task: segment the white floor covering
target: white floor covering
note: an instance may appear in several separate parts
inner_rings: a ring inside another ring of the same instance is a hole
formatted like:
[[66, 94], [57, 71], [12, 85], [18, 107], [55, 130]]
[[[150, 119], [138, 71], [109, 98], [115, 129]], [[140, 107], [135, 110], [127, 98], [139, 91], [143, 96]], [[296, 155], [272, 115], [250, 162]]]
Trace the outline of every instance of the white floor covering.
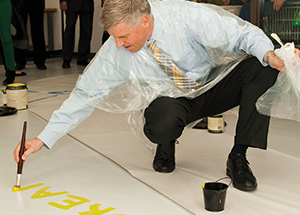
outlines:
[[[153, 155], [150, 150], [140, 143], [129, 129], [123, 114], [111, 114], [97, 109], [89, 118], [63, 138], [50, 151], [45, 149], [29, 158], [24, 165], [22, 187], [43, 183], [43, 185], [20, 192], [10, 192], [15, 183], [16, 167], [12, 157], [12, 152], [21, 137], [21, 133], [24, 120], [28, 121], [27, 138], [34, 138], [43, 128], [54, 110], [58, 108], [67, 97], [75, 82], [78, 74], [67, 74], [56, 77], [29, 81], [27, 84], [30, 91], [40, 91], [28, 93], [29, 108], [11, 116], [1, 117], [0, 130], [1, 139], [0, 190], [0, 208], [1, 214], [46, 214], [79, 214], [91, 210], [90, 206], [99, 206], [100, 211], [111, 207], [116, 209], [93, 214], [137, 214], [161, 215], [211, 214], [205, 210], [201, 185], [206, 182], [213, 181], [225, 176], [225, 165], [228, 154], [232, 146], [236, 116], [232, 111], [226, 113], [226, 121], [228, 125], [224, 134], [211, 134], [204, 130], [188, 130], [179, 140], [180, 144], [176, 146], [176, 170], [169, 174], [162, 174], [154, 172], [152, 168]], [[219, 214], [300, 214], [300, 206], [299, 199], [300, 187], [299, 183], [300, 169], [299, 123], [285, 120], [272, 119], [269, 138], [269, 147], [267, 151], [256, 149], [249, 149], [247, 155], [259, 185], [257, 190], [253, 192], [242, 192], [230, 186], [227, 192], [225, 210]], [[68, 205], [67, 199], [81, 203], [67, 210], [62, 209], [64, 205]], [[39, 198], [35, 198], [43, 187], [50, 187]], [[55, 91], [64, 94], [46, 94]], [[58, 195], [62, 191], [69, 192]], [[61, 204], [55, 206], [51, 202]], [[230, 180], [223, 180], [228, 184]]]

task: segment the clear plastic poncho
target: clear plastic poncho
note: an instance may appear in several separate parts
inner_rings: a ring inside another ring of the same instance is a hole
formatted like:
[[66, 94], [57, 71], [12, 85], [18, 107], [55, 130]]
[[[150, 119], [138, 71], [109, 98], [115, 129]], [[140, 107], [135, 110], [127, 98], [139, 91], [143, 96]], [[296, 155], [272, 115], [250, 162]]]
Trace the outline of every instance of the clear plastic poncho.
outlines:
[[283, 70], [279, 73], [275, 84], [260, 97], [257, 102], [256, 105], [258, 112], [265, 115], [272, 116], [277, 118], [281, 118], [293, 120], [300, 122], [300, 60], [297, 54], [294, 53], [294, 43], [288, 43], [281, 48], [275, 50], [275, 54], [283, 60], [284, 60], [285, 66]]
[[[196, 81], [204, 86], [199, 89], [188, 93], [181, 91], [162, 70], [155, 60], [149, 47], [145, 45], [136, 53], [131, 53], [123, 47], [117, 48], [114, 37], [109, 38], [96, 55], [84, 72], [79, 78], [73, 92], [88, 104], [97, 108], [110, 112], [127, 114], [127, 120], [131, 129], [144, 144], [153, 149], [152, 145], [144, 135], [143, 130], [144, 122], [143, 111], [156, 98], [160, 96], [194, 98], [210, 89], [221, 80], [248, 54], [256, 56], [256, 51], [266, 44], [266, 50], [273, 49], [273, 45], [260, 29], [215, 5], [172, 0], [152, 3], [151, 7], [154, 18], [154, 31], [152, 35], [157, 42], [164, 46], [165, 52], [172, 51], [171, 56], [181, 64], [181, 54], [187, 53], [184, 57], [186, 61], [181, 67], [189, 71], [194, 71], [197, 75], [197, 70], [201, 70], [201, 77]], [[202, 62], [198, 67], [189, 68], [193, 61]], [[251, 40], [256, 41], [253, 45]]]

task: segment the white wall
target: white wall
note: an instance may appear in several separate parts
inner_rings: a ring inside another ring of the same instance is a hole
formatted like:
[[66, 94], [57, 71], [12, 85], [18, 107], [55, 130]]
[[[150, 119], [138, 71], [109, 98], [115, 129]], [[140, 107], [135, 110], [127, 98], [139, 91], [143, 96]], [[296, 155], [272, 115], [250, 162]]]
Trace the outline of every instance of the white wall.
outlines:
[[[45, 0], [46, 8], [56, 8], [57, 10], [53, 15], [53, 21], [54, 43], [54, 50], [61, 50], [62, 48], [62, 35], [61, 12], [59, 4], [59, 0]], [[94, 5], [95, 9], [94, 14], [93, 28], [93, 32], [91, 44], [91, 52], [97, 52], [101, 46], [102, 42], [102, 37], [103, 31], [102, 27], [100, 27], [99, 23], [99, 19], [101, 8], [101, 0], [94, 0]], [[79, 36], [79, 18], [77, 21], [75, 39], [75, 46], [74, 51], [77, 52], [77, 48]], [[45, 19], [44, 23], [46, 46], [48, 43], [48, 38], [47, 21], [47, 17], [45, 13]], [[65, 22], [64, 25], [65, 27]]]

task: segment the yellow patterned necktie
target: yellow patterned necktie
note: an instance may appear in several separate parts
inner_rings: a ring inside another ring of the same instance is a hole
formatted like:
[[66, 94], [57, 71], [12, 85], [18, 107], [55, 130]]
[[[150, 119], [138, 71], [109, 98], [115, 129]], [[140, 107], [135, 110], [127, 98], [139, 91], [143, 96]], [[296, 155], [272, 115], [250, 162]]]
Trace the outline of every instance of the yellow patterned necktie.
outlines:
[[184, 73], [168, 58], [166, 54], [161, 51], [155, 44], [155, 40], [150, 40], [146, 43], [151, 49], [154, 57], [161, 68], [176, 85], [185, 92], [193, 91], [201, 87], [202, 85], [192, 80]]

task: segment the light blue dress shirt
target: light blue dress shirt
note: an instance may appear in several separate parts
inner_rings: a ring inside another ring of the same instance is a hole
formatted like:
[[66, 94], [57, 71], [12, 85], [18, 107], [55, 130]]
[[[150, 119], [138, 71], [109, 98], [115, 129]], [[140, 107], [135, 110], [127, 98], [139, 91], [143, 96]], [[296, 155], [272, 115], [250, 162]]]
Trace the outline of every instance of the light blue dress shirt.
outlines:
[[[255, 56], [266, 67], [263, 57], [266, 52], [274, 49], [273, 44], [260, 29], [215, 5], [176, 0], [151, 2], [151, 8], [154, 19], [154, 27], [151, 37], [156, 40], [156, 45], [165, 52], [176, 65], [192, 79], [205, 84], [207, 75], [211, 69], [247, 54]], [[62, 105], [59, 110], [55, 111], [46, 127], [38, 137], [50, 148], [54, 145], [56, 141], [75, 127], [92, 114], [93, 110], [97, 107], [107, 111], [116, 112], [124, 112], [138, 110], [144, 108], [159, 95], [166, 95], [175, 97], [184, 95], [160, 68], [146, 44], [136, 53], [131, 53], [123, 47], [117, 49], [114, 37], [110, 37], [102, 47], [80, 77], [70, 96]], [[117, 101], [113, 101], [117, 94], [123, 95]]]

